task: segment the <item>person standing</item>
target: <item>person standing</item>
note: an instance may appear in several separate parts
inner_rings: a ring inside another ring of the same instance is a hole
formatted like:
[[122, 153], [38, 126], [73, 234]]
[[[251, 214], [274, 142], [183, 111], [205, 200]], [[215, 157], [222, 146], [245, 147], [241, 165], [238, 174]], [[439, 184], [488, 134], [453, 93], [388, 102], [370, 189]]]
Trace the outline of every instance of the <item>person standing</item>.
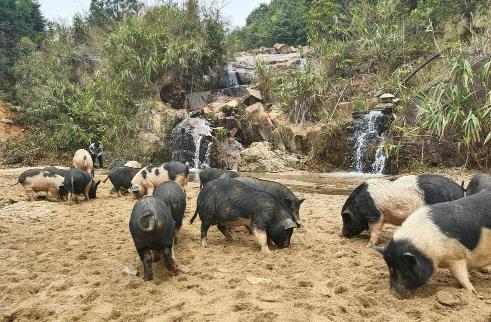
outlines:
[[103, 153], [103, 148], [102, 143], [101, 145], [99, 141], [97, 141], [89, 145], [89, 152], [92, 158], [92, 160], [95, 168], [95, 162], [96, 158], [98, 160], [98, 164], [100, 169], [103, 169], [103, 161], [102, 157]]

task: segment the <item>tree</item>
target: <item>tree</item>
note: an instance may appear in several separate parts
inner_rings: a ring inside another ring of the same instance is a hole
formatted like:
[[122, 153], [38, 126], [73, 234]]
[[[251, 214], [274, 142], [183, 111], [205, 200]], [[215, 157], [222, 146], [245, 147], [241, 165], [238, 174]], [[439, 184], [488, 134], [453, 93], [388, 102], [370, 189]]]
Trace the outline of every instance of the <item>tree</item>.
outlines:
[[117, 21], [121, 21], [124, 15], [133, 15], [137, 13], [141, 10], [143, 5], [137, 0], [91, 0], [89, 11], [89, 21], [94, 24], [98, 26], [103, 27], [112, 22]]
[[40, 12], [38, 1], [28, 0], [0, 0], [0, 93], [3, 96], [11, 96], [15, 80], [12, 69], [15, 62], [28, 52], [36, 48], [44, 36], [45, 21]]

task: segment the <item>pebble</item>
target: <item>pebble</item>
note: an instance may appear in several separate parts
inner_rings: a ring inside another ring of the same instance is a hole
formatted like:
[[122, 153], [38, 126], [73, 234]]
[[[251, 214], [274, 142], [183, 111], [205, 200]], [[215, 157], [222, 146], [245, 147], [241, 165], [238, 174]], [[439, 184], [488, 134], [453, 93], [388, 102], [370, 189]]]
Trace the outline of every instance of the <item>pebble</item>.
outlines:
[[267, 285], [272, 283], [272, 281], [270, 279], [253, 276], [247, 276], [246, 279], [250, 284], [255, 285]]
[[138, 271], [137, 269], [133, 267], [127, 266], [122, 271], [122, 273], [123, 275], [136, 276], [138, 275]]
[[337, 252], [333, 255], [337, 258], [339, 258], [347, 256], [347, 252], [343, 250]]
[[446, 306], [454, 306], [458, 304], [459, 302], [457, 298], [454, 295], [447, 291], [438, 291], [436, 294], [436, 298], [439, 303]]
[[334, 288], [334, 293], [337, 294], [345, 293], [348, 290], [347, 287], [346, 287], [342, 285], [339, 285]]

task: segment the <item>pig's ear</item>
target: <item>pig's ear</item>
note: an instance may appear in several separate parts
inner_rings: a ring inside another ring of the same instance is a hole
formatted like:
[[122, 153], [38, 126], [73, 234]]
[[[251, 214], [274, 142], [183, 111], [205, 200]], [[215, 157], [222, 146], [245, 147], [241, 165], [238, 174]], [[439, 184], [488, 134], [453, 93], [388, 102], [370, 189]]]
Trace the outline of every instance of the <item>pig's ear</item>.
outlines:
[[293, 200], [287, 197], [288, 198], [285, 198], [286, 205], [290, 208], [291, 208], [295, 205], [293, 205]]
[[411, 253], [409, 252], [407, 252], [403, 254], [402, 257], [407, 264], [411, 267], [413, 267], [417, 265], [417, 261], [415, 256]]
[[283, 223], [283, 225], [285, 230], [293, 228], [297, 228], [299, 226], [291, 219], [290, 218], [286, 219]]
[[385, 247], [381, 246], [379, 246], [375, 245], [374, 247], [373, 245], [373, 249], [377, 251], [378, 252], [383, 255], [385, 251]]

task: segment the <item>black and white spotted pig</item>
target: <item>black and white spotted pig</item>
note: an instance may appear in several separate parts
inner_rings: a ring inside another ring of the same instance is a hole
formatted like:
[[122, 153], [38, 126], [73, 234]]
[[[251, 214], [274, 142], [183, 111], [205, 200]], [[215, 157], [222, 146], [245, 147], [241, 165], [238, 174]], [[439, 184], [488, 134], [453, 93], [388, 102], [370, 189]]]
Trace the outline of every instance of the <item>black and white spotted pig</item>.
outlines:
[[474, 175], [468, 185], [466, 190], [467, 196], [469, 196], [477, 193], [485, 189], [491, 189], [491, 174], [479, 173]]
[[113, 185], [113, 189], [111, 190], [111, 194], [116, 192], [118, 196], [121, 196], [121, 189], [123, 189], [127, 192], [128, 189], [131, 188], [131, 182], [134, 177], [140, 170], [139, 168], [130, 167], [126, 166], [117, 167], [110, 170], [107, 177], [103, 180], [103, 184], [109, 179]]
[[240, 175], [235, 171], [218, 169], [216, 168], [208, 168], [200, 171], [199, 174], [200, 184], [200, 188], [201, 188], [209, 182], [218, 178], [222, 177], [222, 179], [238, 177]]
[[227, 227], [238, 226], [247, 226], [251, 227], [262, 252], [269, 253], [268, 243], [271, 241], [281, 248], [289, 246], [293, 230], [298, 225], [292, 220], [292, 211], [270, 193], [266, 191], [258, 189], [234, 179], [216, 179], [206, 184], [200, 192], [198, 198], [196, 211], [191, 220], [192, 224], [199, 213], [201, 223], [201, 243], [204, 248], [207, 244], [207, 234], [209, 227], [215, 224], [228, 241], [233, 239]]
[[140, 198], [145, 195], [149, 196], [153, 194], [155, 187], [166, 181], [173, 181], [179, 184], [184, 189], [188, 182], [189, 168], [186, 164], [178, 161], [170, 161], [172, 162], [167, 162], [158, 167], [148, 166], [142, 169], [135, 175], [131, 181], [131, 191], [136, 199]]
[[64, 181], [64, 177], [57, 174], [46, 171], [42, 169], [30, 169], [23, 172], [19, 177], [17, 183], [21, 184], [25, 190], [29, 201], [35, 201], [34, 193], [42, 192], [52, 193], [58, 200], [60, 196], [59, 192], [60, 186], [62, 186]]
[[480, 268], [491, 264], [491, 191], [484, 190], [476, 194], [453, 201], [420, 208], [413, 213], [408, 218], [394, 234], [387, 247], [375, 247], [375, 249], [382, 253], [390, 271], [390, 286], [393, 293], [400, 298], [405, 298], [413, 291], [426, 283], [438, 268], [447, 268], [464, 288], [475, 293], [475, 289], [469, 279], [468, 270]]
[[154, 191], [153, 195], [163, 201], [170, 208], [172, 216], [175, 222], [175, 227], [176, 231], [175, 236], [175, 244], [177, 241], [177, 234], [181, 227], [184, 214], [186, 207], [186, 196], [182, 188], [176, 183], [172, 181], [168, 181], [159, 185]]
[[129, 223], [129, 229], [137, 251], [143, 263], [144, 269], [144, 281], [153, 280], [152, 263], [152, 257], [157, 258], [154, 253], [159, 253], [163, 251], [164, 263], [167, 268], [175, 273], [176, 267], [173, 251], [175, 224], [171, 214], [170, 208], [161, 200], [154, 196], [145, 196], [136, 203], [133, 207]]
[[393, 181], [382, 179], [370, 179], [358, 186], [351, 194], [342, 208], [342, 217], [343, 223], [341, 236], [348, 237], [355, 236], [368, 229], [371, 235], [368, 247], [375, 245], [378, 241], [384, 224], [401, 225], [412, 212], [423, 206], [460, 199], [464, 196], [464, 190], [457, 183], [446, 177], [438, 175], [412, 175], [401, 177]]
[[78, 202], [78, 194], [84, 194], [86, 202], [90, 199], [96, 199], [96, 194], [97, 188], [100, 183], [100, 179], [98, 182], [94, 182], [91, 175], [87, 172], [76, 168], [68, 169], [64, 179], [63, 185], [60, 189], [60, 195], [68, 195], [68, 203], [71, 204], [72, 202], [72, 197], [74, 197], [77, 204]]

